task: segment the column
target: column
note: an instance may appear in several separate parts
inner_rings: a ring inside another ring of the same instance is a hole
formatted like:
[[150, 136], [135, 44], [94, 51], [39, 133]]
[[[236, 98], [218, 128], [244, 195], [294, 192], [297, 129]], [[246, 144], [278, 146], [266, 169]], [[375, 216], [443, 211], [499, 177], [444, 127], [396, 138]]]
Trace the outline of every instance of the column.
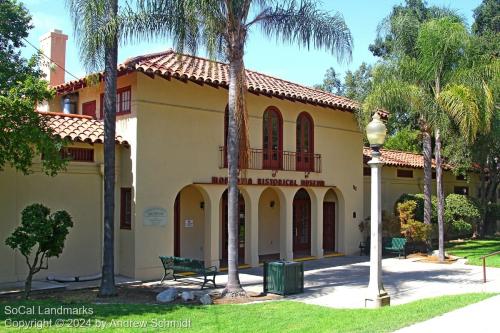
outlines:
[[280, 258], [286, 260], [293, 260], [293, 200], [296, 190], [297, 189], [283, 189], [283, 193], [279, 193], [280, 201]]
[[245, 263], [250, 265], [252, 267], [259, 267], [259, 258], [258, 254], [259, 250], [259, 238], [258, 240], [259, 232], [259, 201], [262, 191], [263, 190], [254, 186], [250, 188], [250, 186], [241, 191], [245, 201], [245, 241]]
[[204, 258], [206, 266], [220, 266], [220, 212], [220, 199], [224, 190], [224, 186], [210, 186], [209, 189], [207, 185], [203, 190], [205, 202], [205, 221]]
[[371, 227], [370, 250], [370, 275], [367, 296], [365, 300], [365, 307], [376, 308], [390, 304], [390, 298], [384, 288], [382, 281], [382, 266], [381, 262], [382, 258], [382, 236], [381, 179], [381, 174], [383, 162], [379, 159], [380, 153], [372, 153], [372, 159], [368, 163], [371, 168]]
[[314, 195], [310, 194], [311, 202], [311, 255], [318, 258], [322, 258], [324, 254], [323, 247], [323, 200], [326, 193], [328, 189], [320, 188], [315, 188], [310, 191], [314, 193]]

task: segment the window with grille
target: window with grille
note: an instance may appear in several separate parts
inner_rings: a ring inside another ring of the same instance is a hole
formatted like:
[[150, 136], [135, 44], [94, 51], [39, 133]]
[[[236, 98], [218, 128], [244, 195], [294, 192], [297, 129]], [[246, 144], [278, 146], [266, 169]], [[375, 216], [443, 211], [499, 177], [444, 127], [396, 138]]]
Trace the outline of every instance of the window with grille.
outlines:
[[397, 169], [397, 177], [404, 178], [413, 178], [413, 170], [399, 169]]
[[82, 148], [70, 147], [66, 147], [61, 150], [61, 154], [63, 158], [66, 158], [73, 162], [94, 162], [94, 149], [90, 148]]

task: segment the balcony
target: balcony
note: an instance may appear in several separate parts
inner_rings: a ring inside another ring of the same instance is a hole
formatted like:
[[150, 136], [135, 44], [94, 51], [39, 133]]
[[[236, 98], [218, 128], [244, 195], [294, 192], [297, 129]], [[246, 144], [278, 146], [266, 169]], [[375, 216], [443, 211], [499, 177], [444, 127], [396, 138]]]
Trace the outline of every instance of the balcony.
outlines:
[[[293, 171], [309, 172], [321, 173], [321, 155], [312, 153], [271, 150], [257, 149], [251, 148], [249, 154], [249, 164], [248, 169], [257, 170], [270, 170]], [[219, 146], [219, 168], [227, 168], [227, 150], [225, 146]]]

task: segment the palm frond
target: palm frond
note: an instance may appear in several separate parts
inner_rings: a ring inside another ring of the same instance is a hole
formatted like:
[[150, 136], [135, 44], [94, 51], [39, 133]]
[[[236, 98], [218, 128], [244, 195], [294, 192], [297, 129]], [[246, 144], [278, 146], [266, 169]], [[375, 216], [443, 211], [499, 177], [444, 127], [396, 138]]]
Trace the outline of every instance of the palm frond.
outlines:
[[247, 25], [248, 27], [255, 24], [260, 26], [263, 34], [278, 41], [302, 46], [308, 49], [312, 47], [329, 51], [336, 56], [339, 61], [350, 61], [352, 56], [353, 41], [350, 31], [340, 13], [332, 14], [323, 11], [318, 8], [316, 2], [305, 0], [299, 2], [294, 0], [288, 0], [286, 1], [275, 2], [269, 3], [264, 1], [262, 6], [259, 12], [254, 19], [249, 21]]
[[478, 106], [479, 104], [473, 91], [468, 87], [464, 85], [455, 85], [450, 85], [439, 95], [437, 100], [441, 108], [447, 112], [458, 126], [461, 133], [468, 142], [474, 141], [476, 137], [480, 123], [480, 110]]

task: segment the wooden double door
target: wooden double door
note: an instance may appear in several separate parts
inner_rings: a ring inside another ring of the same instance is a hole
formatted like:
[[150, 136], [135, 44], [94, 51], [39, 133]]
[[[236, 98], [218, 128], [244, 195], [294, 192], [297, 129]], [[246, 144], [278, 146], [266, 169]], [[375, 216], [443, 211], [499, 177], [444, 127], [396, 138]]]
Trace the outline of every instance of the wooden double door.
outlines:
[[334, 252], [335, 250], [335, 202], [324, 202], [323, 205], [323, 248], [324, 252]]
[[297, 193], [293, 201], [293, 251], [295, 255], [310, 255], [311, 251], [311, 202], [309, 196], [305, 190], [301, 189]]

